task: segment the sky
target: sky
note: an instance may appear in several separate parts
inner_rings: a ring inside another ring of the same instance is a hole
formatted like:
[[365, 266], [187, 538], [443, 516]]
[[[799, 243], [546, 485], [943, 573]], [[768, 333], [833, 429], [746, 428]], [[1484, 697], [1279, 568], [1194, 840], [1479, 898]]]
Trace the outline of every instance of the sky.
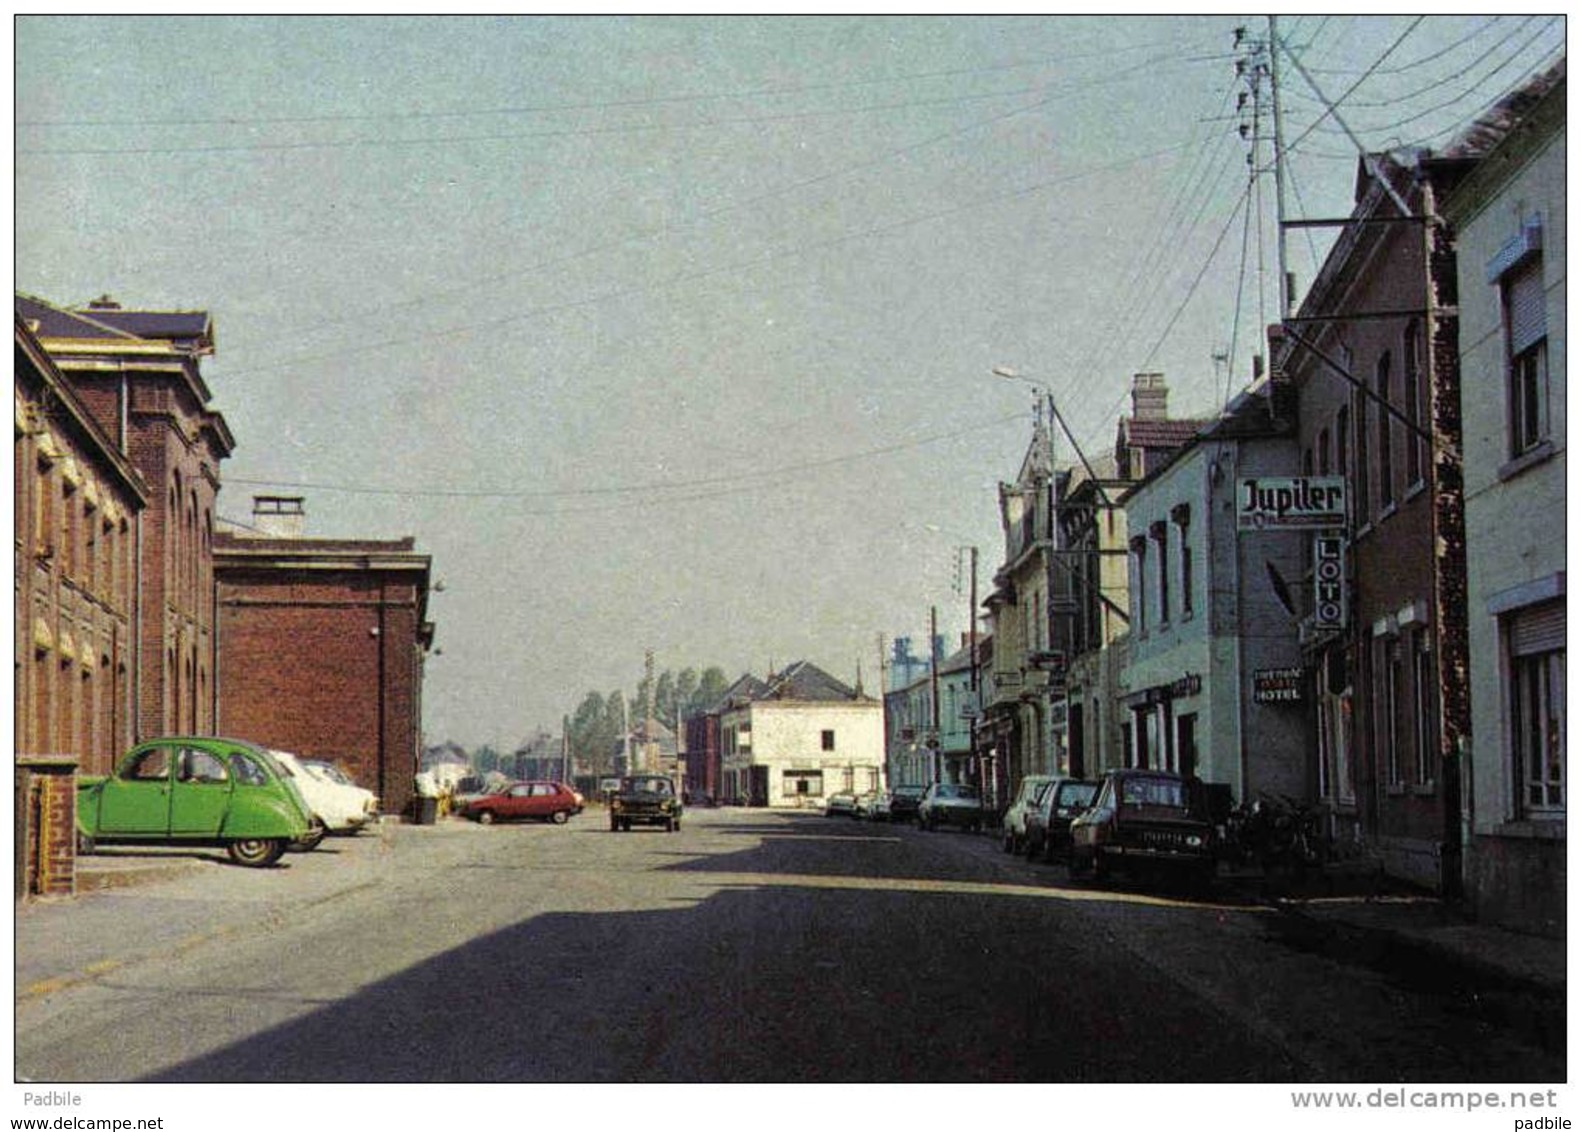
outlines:
[[[720, 665], [729, 678], [805, 660], [876, 689], [881, 637], [926, 640], [931, 609], [952, 642], [968, 628], [967, 546], [978, 546], [981, 597], [1003, 557], [996, 485], [1015, 478], [1032, 437], [1034, 401], [1046, 392], [1088, 456], [1110, 447], [1135, 372], [1164, 372], [1173, 416], [1211, 417], [1250, 378], [1261, 325], [1276, 318], [1276, 194], [1270, 169], [1271, 87], [1252, 89], [1236, 63], [1270, 34], [1266, 17], [27, 17], [15, 21], [15, 288], [65, 306], [108, 294], [129, 308], [209, 310], [219, 345], [203, 372], [238, 444], [222, 468], [221, 517], [247, 524], [254, 494], [302, 494], [312, 537], [412, 538], [433, 559], [436, 651], [426, 667], [424, 741], [513, 747], [541, 727], [555, 732], [588, 691], [635, 690], [649, 649], [659, 670]], [[1332, 16], [1278, 17], [1287, 214], [1337, 218], [1349, 212], [1357, 149], [1439, 144], [1564, 49], [1562, 16]], [[1325, 237], [1307, 230], [1286, 241], [1298, 287], [1317, 272]], [[1058, 433], [1055, 458], [1073, 463], [1076, 446]]]

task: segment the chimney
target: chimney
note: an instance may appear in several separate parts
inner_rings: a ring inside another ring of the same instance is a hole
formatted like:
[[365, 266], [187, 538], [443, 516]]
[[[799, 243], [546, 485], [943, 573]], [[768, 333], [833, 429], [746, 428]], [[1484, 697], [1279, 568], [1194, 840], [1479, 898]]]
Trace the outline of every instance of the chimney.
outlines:
[[259, 537], [284, 538], [302, 538], [305, 532], [304, 496], [254, 496], [253, 515], [253, 524]]
[[1132, 420], [1160, 421], [1168, 419], [1167, 401], [1168, 390], [1163, 373], [1139, 373], [1134, 375], [1132, 393]]

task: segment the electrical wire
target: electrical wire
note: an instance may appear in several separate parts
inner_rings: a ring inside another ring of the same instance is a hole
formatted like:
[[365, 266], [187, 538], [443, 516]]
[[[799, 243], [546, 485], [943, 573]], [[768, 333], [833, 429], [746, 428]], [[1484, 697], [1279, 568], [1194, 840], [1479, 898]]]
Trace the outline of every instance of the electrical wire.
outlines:
[[1023, 61], [888, 76], [705, 93], [487, 108], [482, 109], [267, 116], [230, 115], [176, 118], [22, 119], [13, 123], [18, 128], [59, 128], [226, 125], [231, 126], [447, 119], [599, 111], [739, 99], [766, 98], [988, 74], [1105, 58], [1160, 46], [1180, 46], [1175, 40], [1157, 40], [1088, 53], [1052, 56]]
[[739, 487], [743, 481], [780, 479], [787, 476], [825, 469], [910, 451], [1024, 419], [1019, 413], [982, 420], [954, 430], [856, 452], [752, 471], [683, 480], [655, 481], [589, 488], [525, 490], [412, 488], [391, 488], [319, 481], [227, 477], [226, 483], [338, 492], [359, 495], [455, 499], [565, 499], [638, 494], [651, 497], [657, 493], [734, 484], [737, 490], [757, 490]]
[[1184, 147], [1176, 146], [1148, 154], [1138, 155], [1057, 178], [997, 193], [957, 206], [903, 218], [812, 243], [778, 249], [755, 258], [681, 273], [657, 282], [646, 283], [543, 306], [490, 319], [417, 334], [384, 339], [375, 343], [314, 354], [301, 354], [228, 372], [229, 378], [289, 368], [350, 355], [362, 355], [485, 331], [624, 298], [653, 293], [719, 276], [746, 272], [786, 258], [797, 258], [839, 246], [975, 210], [981, 206], [1008, 201], [1167, 154]]
[[[865, 161], [847, 165], [716, 206], [677, 223], [667, 223], [612, 240], [604, 241], [527, 267], [477, 278], [463, 285], [425, 294], [418, 298], [363, 308], [297, 329], [297, 335], [303, 336], [387, 312], [419, 306], [427, 306], [511, 280], [524, 278], [637, 244], [655, 240], [679, 228], [687, 228], [816, 186], [890, 164], [897, 159], [960, 138], [1045, 107], [1054, 101], [1053, 95], [1030, 104], [994, 114], [886, 152]], [[1080, 92], [1091, 88], [1079, 86], [1056, 93]], [[1094, 85], [1104, 85], [1116, 81], [1111, 76]], [[339, 355], [329, 354], [307, 359], [316, 360]]]

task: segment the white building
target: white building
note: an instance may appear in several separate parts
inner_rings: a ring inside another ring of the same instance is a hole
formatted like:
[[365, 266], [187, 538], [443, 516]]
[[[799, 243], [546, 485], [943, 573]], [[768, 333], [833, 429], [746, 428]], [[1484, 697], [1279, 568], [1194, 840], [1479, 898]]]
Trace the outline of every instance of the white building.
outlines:
[[883, 788], [884, 749], [883, 703], [848, 686], [807, 662], [799, 662], [766, 679], [767, 691], [731, 703], [720, 715], [724, 800], [731, 803], [780, 808], [821, 808], [828, 794], [844, 791], [862, 793]]
[[1565, 933], [1566, 822], [1568, 782], [1565, 709], [1566, 443], [1565, 291], [1566, 267], [1566, 85], [1564, 62], [1485, 114], [1467, 137], [1468, 146], [1495, 143], [1442, 207], [1457, 232], [1470, 687], [1473, 742], [1468, 756], [1469, 842], [1465, 864], [1466, 893], [1478, 916], [1555, 936]]
[[1168, 463], [1131, 489], [1125, 500], [1126, 527], [1130, 533], [1129, 652], [1121, 680], [1122, 741], [1127, 765], [1165, 769], [1228, 785], [1237, 802], [1266, 792], [1307, 795], [1306, 710], [1311, 698], [1311, 678], [1302, 668], [1292, 588], [1303, 581], [1309, 536], [1297, 530], [1243, 529], [1238, 517], [1246, 481], [1273, 482], [1297, 472], [1298, 456], [1292, 423], [1273, 420], [1266, 384], [1234, 401], [1223, 419], [1206, 427]]

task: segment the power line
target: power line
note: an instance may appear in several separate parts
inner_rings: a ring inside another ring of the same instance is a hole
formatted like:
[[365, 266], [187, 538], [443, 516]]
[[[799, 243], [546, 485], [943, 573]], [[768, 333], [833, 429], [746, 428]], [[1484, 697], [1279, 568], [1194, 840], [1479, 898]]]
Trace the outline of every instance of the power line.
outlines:
[[483, 108], [479, 109], [295, 115], [224, 115], [204, 117], [65, 119], [21, 119], [13, 124], [20, 128], [84, 128], [91, 127], [308, 124], [313, 123], [427, 120], [597, 111], [752, 98], [766, 98], [995, 73], [1104, 58], [1159, 46], [1180, 46], [1176, 40], [1158, 40], [1099, 51], [964, 68], [956, 68], [881, 77], [713, 92], [592, 101]]
[[643, 284], [549, 305], [496, 318], [403, 337], [387, 338], [375, 344], [313, 354], [297, 355], [228, 373], [232, 377], [277, 370], [354, 354], [366, 354], [486, 330], [691, 283], [718, 276], [751, 270], [783, 259], [803, 257], [808, 254], [944, 218], [1038, 192], [1173, 152], [1181, 145], [1152, 153], [1134, 156], [1069, 175], [991, 195], [960, 205], [893, 221], [813, 243], [779, 249], [753, 259], [682, 273], [658, 282]]
[[[847, 177], [940, 144], [963, 137], [1005, 121], [1038, 110], [1055, 100], [1053, 95], [1028, 105], [1001, 112], [931, 136], [854, 164], [841, 167], [711, 208], [676, 224], [664, 224], [620, 238], [593, 245], [526, 267], [482, 277], [466, 284], [397, 303], [364, 308], [298, 329], [297, 334], [305, 335], [388, 311], [431, 304], [508, 280], [520, 278], [580, 261], [595, 255], [655, 239], [681, 227], [688, 227], [823, 183]], [[1059, 94], [1074, 93], [1116, 81], [1112, 76], [1087, 85], [1076, 85], [1058, 90]]]
[[234, 484], [328, 491], [362, 495], [458, 499], [556, 499], [638, 494], [649, 496], [662, 492], [725, 485], [736, 485], [736, 491], [757, 490], [738, 486], [744, 481], [765, 479], [774, 480], [785, 476], [823, 469], [908, 451], [1023, 419], [1021, 413], [984, 420], [950, 431], [862, 451], [753, 471], [684, 480], [655, 481], [590, 488], [523, 490], [410, 488], [387, 488], [343, 483], [231, 477], [225, 481]]

